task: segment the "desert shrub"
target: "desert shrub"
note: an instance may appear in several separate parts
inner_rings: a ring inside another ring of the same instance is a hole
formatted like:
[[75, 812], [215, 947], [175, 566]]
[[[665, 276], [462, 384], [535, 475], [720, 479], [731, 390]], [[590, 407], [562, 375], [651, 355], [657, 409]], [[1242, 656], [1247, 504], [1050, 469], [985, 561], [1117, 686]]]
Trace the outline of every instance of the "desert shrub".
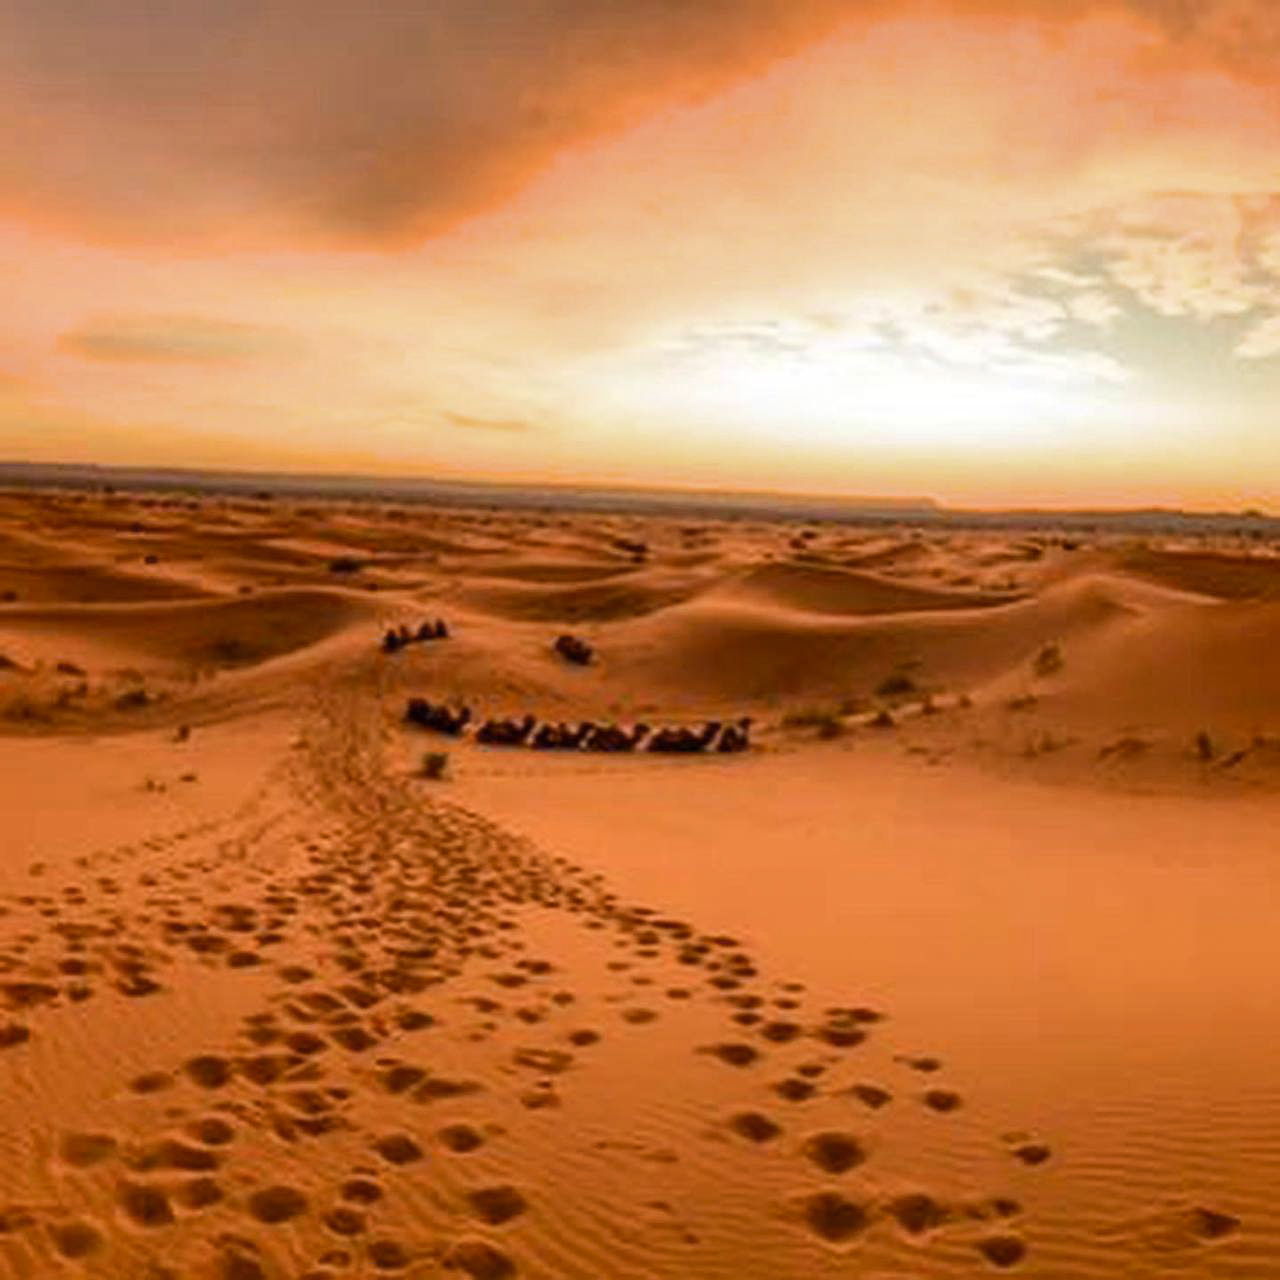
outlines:
[[1033, 670], [1036, 676], [1044, 678], [1054, 675], [1064, 667], [1064, 660], [1060, 645], [1056, 643], [1047, 643], [1039, 651], [1033, 661]]
[[423, 755], [421, 763], [421, 775], [428, 780], [442, 780], [447, 774], [449, 759], [448, 753], [442, 752], [428, 752]]
[[878, 697], [892, 697], [908, 695], [917, 691], [917, 686], [912, 677], [903, 672], [895, 672], [882, 681], [875, 691]]
[[1196, 735], [1194, 741], [1196, 753], [1199, 759], [1206, 762], [1211, 761], [1216, 753], [1212, 740], [1206, 730], [1201, 730]]
[[357, 573], [362, 567], [361, 562], [354, 557], [348, 556], [340, 556], [330, 561], [328, 568], [331, 573], [340, 574]]

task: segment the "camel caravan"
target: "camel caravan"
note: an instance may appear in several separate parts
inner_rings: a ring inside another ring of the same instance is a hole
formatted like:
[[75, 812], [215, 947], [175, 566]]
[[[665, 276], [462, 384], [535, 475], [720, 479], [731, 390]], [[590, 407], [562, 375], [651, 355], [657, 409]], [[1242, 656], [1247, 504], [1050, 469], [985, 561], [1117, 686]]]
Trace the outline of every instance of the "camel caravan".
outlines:
[[[584, 751], [599, 753], [628, 753], [642, 751], [664, 754], [739, 753], [750, 748], [751, 716], [733, 722], [709, 721], [697, 729], [672, 725], [654, 730], [641, 722], [627, 729], [616, 724], [585, 721], [576, 724], [540, 722], [528, 713], [520, 719], [488, 719], [476, 725], [473, 736], [475, 743], [492, 746], [523, 747], [535, 750]], [[404, 715], [405, 723], [453, 737], [462, 737], [473, 722], [472, 710], [466, 706], [455, 709], [417, 697], [409, 698]]]
[[415, 630], [404, 624], [386, 629], [381, 644], [382, 651], [387, 654], [395, 654], [410, 645], [449, 638], [450, 633], [446, 622], [442, 619], [431, 621], [424, 621]]

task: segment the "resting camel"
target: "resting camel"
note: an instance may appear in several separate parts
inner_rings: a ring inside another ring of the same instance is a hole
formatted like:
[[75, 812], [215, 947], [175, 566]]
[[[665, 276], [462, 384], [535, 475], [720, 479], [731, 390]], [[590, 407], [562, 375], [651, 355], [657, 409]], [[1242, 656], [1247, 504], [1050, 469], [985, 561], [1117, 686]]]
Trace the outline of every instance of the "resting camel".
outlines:
[[534, 729], [537, 719], [531, 714], [526, 716], [521, 720], [487, 720], [476, 729], [475, 740], [479, 743], [490, 745], [517, 746], [524, 744]]
[[456, 712], [452, 712], [444, 704], [436, 705], [422, 698], [411, 698], [406, 706], [405, 720], [421, 727], [453, 736], [459, 736], [464, 732], [472, 717], [471, 709], [465, 705]]
[[555, 725], [543, 724], [534, 734], [530, 744], [534, 749], [547, 750], [577, 750], [596, 727], [592, 722], [581, 722], [575, 730], [562, 721]]
[[635, 751], [649, 732], [649, 725], [637, 724], [629, 733], [616, 725], [609, 725], [596, 728], [586, 740], [585, 745], [588, 750], [607, 753], [628, 752]]
[[720, 721], [708, 721], [699, 733], [687, 728], [670, 728], [662, 729], [649, 740], [647, 748], [650, 752], [669, 753], [696, 753], [704, 751], [710, 746], [722, 729]]
[[722, 753], [736, 753], [748, 750], [750, 745], [749, 733], [753, 722], [752, 717], [748, 716], [740, 718], [737, 723], [725, 726], [715, 746], [716, 751]]
[[392, 654], [411, 644], [448, 638], [450, 633], [446, 622], [442, 619], [431, 621], [424, 621], [414, 630], [404, 624], [385, 630], [381, 646], [385, 653]]

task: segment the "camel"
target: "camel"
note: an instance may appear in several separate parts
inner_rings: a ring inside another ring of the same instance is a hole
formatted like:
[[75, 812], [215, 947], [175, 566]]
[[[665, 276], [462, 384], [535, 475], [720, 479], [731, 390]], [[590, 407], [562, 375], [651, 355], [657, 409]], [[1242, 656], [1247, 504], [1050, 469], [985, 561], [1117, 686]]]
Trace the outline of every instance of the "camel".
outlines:
[[476, 730], [475, 741], [489, 745], [516, 746], [523, 745], [533, 730], [537, 719], [532, 715], [527, 715], [521, 720], [487, 720]]
[[629, 752], [636, 750], [649, 731], [649, 725], [637, 724], [629, 733], [618, 726], [613, 724], [596, 728], [586, 740], [585, 745], [588, 750], [608, 753]]
[[737, 723], [725, 726], [715, 746], [716, 751], [723, 753], [736, 753], [748, 750], [750, 745], [749, 734], [753, 721], [751, 716], [741, 717]]
[[444, 704], [436, 705], [423, 698], [410, 698], [406, 707], [405, 720], [420, 727], [453, 736], [460, 736], [465, 730], [471, 719], [472, 713], [469, 707], [464, 706], [456, 713], [450, 711]]
[[558, 749], [562, 746], [564, 738], [569, 734], [568, 726], [563, 722], [556, 725], [545, 723], [541, 724], [532, 735], [530, 745], [533, 749], [544, 750]]
[[681, 727], [662, 729], [649, 740], [647, 747], [650, 752], [689, 754], [705, 751], [720, 733], [722, 726], [719, 721], [708, 721], [700, 732]]

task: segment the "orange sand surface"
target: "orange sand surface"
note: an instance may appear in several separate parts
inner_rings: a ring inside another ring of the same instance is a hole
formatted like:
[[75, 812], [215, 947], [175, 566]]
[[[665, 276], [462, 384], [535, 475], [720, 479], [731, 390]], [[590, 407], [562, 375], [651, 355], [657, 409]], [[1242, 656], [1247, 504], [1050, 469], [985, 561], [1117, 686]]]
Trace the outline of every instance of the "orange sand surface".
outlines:
[[[0, 789], [7, 833], [0, 868], [0, 1276], [239, 1280], [359, 1276], [564, 1277], [1275, 1277], [1280, 1256], [1280, 1086], [1274, 1077], [1280, 746], [1280, 557], [1265, 541], [556, 514], [330, 502], [47, 492], [0, 495]], [[540, 724], [688, 727], [751, 717], [749, 751], [670, 754], [485, 746], [476, 726], [528, 714]], [[459, 736], [404, 722], [409, 697], [473, 713]], [[439, 618], [450, 635], [383, 651], [385, 629]], [[563, 632], [592, 647], [583, 666], [553, 650]]]

